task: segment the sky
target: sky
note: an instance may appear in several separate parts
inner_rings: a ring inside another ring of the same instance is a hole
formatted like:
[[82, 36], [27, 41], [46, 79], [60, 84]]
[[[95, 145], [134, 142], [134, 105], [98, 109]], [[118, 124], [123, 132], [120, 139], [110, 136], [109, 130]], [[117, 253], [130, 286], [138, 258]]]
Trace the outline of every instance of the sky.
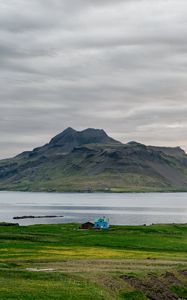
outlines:
[[47, 143], [51, 138], [68, 127], [80, 130], [90, 127], [104, 129], [110, 136], [123, 142], [136, 141], [149, 145], [181, 146], [187, 152], [187, 0], [27, 0], [0, 0], [0, 158], [6, 158]]

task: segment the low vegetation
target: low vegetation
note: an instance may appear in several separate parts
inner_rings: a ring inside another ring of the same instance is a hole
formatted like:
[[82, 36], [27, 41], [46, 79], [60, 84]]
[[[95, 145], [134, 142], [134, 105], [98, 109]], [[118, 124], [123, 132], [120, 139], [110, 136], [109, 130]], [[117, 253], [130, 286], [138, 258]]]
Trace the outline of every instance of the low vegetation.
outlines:
[[150, 299], [187, 299], [187, 225], [162, 225], [140, 226], [113, 226], [108, 230], [104, 231], [86, 230], [80, 230], [78, 224], [62, 224], [58, 225], [37, 225], [24, 227], [20, 226], [0, 226], [0, 299], [38, 300], [50, 299], [103, 299], [107, 300], [122, 299], [135, 299], [139, 300]]

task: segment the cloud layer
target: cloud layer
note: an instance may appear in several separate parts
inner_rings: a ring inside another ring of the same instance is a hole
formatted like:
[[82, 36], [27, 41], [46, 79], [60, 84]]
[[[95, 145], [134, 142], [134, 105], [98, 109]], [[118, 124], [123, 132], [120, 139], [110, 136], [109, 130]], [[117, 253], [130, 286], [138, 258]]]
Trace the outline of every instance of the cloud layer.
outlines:
[[54, 0], [1, 0], [0, 5], [0, 153], [1, 158], [14, 155], [20, 152], [46, 143], [52, 136], [69, 126], [79, 129], [90, 127], [102, 128], [115, 138], [124, 142], [135, 140], [146, 144], [175, 146], [179, 145], [187, 150], [187, 14], [187, 4], [186, 0]]

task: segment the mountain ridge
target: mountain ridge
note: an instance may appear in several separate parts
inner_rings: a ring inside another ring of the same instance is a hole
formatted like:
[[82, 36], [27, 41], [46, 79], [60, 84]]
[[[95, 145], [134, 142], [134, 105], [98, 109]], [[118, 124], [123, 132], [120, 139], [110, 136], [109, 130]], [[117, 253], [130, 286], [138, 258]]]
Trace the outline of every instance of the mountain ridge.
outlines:
[[30, 151], [26, 151], [12, 158], [0, 161], [0, 190], [49, 191], [105, 191], [112, 192], [141, 191], [187, 191], [187, 156], [183, 149], [179, 147], [166, 147], [148, 146], [134, 141], [124, 144], [112, 138], [102, 129], [87, 128], [81, 132], [69, 127], [54, 137], [45, 145], [34, 149]]
[[61, 154], [64, 153], [64, 154], [70, 152], [75, 147], [83, 145], [92, 144], [90, 143], [99, 144], [122, 144], [108, 136], [104, 130], [102, 129], [87, 128], [87, 129], [81, 131], [77, 131], [74, 129], [70, 127], [68, 127], [68, 128], [61, 132], [51, 139], [48, 143], [43, 146], [39, 147], [36, 148], [31, 151], [27, 151], [20, 154], [18, 156], [22, 155], [24, 153], [40, 152], [44, 152], [50, 150], [50, 149], [55, 147], [59, 149], [60, 149]]

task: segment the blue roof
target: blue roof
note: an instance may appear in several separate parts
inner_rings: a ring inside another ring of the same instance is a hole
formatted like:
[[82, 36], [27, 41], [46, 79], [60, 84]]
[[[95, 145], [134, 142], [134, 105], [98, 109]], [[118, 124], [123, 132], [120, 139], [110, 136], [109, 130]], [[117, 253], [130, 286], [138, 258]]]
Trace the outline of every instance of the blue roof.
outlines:
[[109, 218], [103, 217], [97, 217], [99, 218], [95, 218], [94, 222], [96, 223], [97, 222], [104, 222], [109, 223]]

